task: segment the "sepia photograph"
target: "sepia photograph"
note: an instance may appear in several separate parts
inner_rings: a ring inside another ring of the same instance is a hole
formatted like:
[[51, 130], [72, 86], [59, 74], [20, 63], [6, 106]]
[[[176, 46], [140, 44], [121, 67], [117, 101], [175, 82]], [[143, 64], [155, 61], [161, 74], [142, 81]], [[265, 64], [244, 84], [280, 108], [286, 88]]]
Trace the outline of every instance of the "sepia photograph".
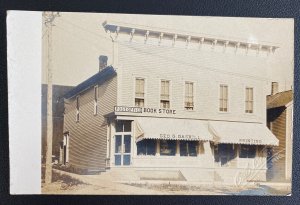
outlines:
[[96, 13], [74, 13], [47, 11], [42, 13], [41, 120], [41, 194], [86, 195], [279, 195], [286, 196], [291, 194], [292, 172], [294, 61], [294, 19], [191, 16]]

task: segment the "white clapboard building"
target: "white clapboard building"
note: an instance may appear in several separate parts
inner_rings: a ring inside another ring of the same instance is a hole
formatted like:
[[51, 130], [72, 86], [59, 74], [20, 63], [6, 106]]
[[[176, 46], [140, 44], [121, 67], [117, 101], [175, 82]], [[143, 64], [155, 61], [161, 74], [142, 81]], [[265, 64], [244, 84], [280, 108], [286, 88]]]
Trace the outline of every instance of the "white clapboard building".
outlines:
[[278, 145], [278, 140], [269, 130], [266, 125], [266, 106], [268, 61], [278, 47], [264, 42], [250, 42], [246, 40], [205, 35], [115, 22], [104, 22], [103, 26], [112, 41], [112, 65], [107, 65], [107, 56], [100, 56], [99, 72], [76, 87], [65, 95], [64, 146], [64, 157], [62, 163], [84, 172], [103, 171], [121, 173], [129, 173], [127, 180], [138, 179], [172, 179], [199, 182], [213, 182], [236, 183], [266, 180], [267, 162], [266, 148]]

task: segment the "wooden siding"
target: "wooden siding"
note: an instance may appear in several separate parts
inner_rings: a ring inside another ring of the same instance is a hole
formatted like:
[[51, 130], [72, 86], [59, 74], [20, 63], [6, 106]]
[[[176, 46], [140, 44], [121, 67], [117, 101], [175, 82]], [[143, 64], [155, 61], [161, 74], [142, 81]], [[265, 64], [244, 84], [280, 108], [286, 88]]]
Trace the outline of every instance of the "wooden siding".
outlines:
[[80, 118], [79, 122], [76, 122], [76, 97], [71, 98], [65, 104], [65, 116], [64, 132], [69, 132], [70, 139], [69, 156], [69, 164], [76, 167], [92, 170], [96, 170], [105, 168], [105, 160], [107, 152], [107, 122], [104, 116], [105, 115], [113, 111], [114, 107], [117, 103], [117, 78], [115, 77], [103, 84], [99, 85], [98, 94], [98, 114], [94, 116], [94, 86], [79, 94], [80, 109]]
[[270, 173], [270, 177], [268, 177], [272, 180], [280, 181], [285, 180], [286, 160], [286, 147], [287, 149], [286, 142], [286, 115], [287, 113], [285, 107], [279, 107], [281, 108], [277, 108], [269, 110], [268, 111], [268, 115], [270, 123], [270, 128], [273, 134], [278, 138], [279, 142], [279, 146], [277, 146], [273, 147], [272, 152], [272, 159], [271, 166], [269, 171]]
[[[129, 106], [134, 106], [134, 80], [137, 76], [145, 78], [145, 107], [159, 108], [160, 104], [160, 83], [161, 79], [170, 80], [170, 103], [171, 109], [176, 109], [176, 115], [160, 115], [166, 117], [172, 117], [202, 119], [259, 122], [266, 123], [266, 81], [262, 77], [266, 76], [268, 67], [266, 59], [260, 57], [236, 55], [231, 53], [220, 53], [212, 51], [204, 51], [153, 45], [146, 45], [138, 43], [119, 42], [118, 49], [118, 77], [120, 81], [118, 88], [120, 94], [118, 102], [118, 105]], [[195, 87], [194, 92], [194, 111], [188, 111], [184, 110], [184, 81], [189, 81], [194, 82]], [[219, 84], [227, 84], [229, 87], [229, 113], [219, 113]], [[254, 114], [245, 113], [245, 90], [246, 86], [254, 88]], [[145, 117], [152, 115], [144, 113]]]

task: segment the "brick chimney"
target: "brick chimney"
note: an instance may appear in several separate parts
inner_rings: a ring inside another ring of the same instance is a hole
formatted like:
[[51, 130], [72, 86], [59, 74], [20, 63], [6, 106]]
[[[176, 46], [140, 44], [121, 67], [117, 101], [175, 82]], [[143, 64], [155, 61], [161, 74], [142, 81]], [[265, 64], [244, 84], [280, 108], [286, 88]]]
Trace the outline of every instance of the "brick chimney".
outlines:
[[271, 93], [271, 95], [274, 95], [278, 93], [278, 91], [279, 83], [277, 82], [272, 82]]
[[106, 66], [107, 68], [107, 65], [108, 57], [103, 55], [100, 55], [99, 58], [99, 72], [105, 68]]

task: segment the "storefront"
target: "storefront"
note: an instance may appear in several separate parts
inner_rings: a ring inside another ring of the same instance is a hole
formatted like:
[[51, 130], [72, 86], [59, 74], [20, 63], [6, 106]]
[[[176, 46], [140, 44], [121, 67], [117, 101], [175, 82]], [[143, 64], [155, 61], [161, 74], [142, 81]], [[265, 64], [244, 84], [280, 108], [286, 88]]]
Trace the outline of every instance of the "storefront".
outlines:
[[247, 180], [252, 181], [264, 181], [266, 176], [266, 147], [277, 145], [278, 141], [267, 128], [263, 124], [251, 123], [215, 121], [153, 117], [145, 117], [119, 115], [111, 118], [110, 128], [111, 134], [110, 139], [110, 144], [108, 157], [110, 161], [109, 165], [111, 169], [126, 168], [137, 170], [157, 172], [162, 171], [177, 171], [181, 173], [187, 181], [221, 181], [227, 183], [232, 183], [240, 180], [241, 176]]

